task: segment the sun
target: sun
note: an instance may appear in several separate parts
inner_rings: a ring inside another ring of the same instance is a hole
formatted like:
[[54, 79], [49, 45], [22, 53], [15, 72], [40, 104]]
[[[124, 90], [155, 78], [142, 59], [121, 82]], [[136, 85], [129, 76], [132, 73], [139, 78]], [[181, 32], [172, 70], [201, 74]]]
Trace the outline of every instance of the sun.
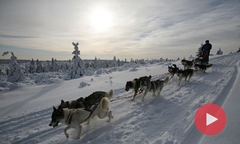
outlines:
[[101, 31], [106, 31], [110, 29], [111, 25], [111, 13], [103, 8], [98, 8], [94, 10], [90, 16], [91, 25], [96, 29], [94, 30]]

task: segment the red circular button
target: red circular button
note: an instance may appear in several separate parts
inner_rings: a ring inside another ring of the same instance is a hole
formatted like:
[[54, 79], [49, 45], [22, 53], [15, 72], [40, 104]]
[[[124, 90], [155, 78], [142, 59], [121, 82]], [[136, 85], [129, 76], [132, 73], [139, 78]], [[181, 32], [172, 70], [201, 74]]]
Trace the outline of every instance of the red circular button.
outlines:
[[196, 111], [196, 113], [194, 119], [195, 124], [198, 130], [202, 133], [206, 135], [212, 136], [217, 134], [221, 132], [224, 128], [226, 124], [227, 118], [226, 120], [226, 115], [223, 109], [219, 106], [215, 104], [206, 104], [202, 106]]

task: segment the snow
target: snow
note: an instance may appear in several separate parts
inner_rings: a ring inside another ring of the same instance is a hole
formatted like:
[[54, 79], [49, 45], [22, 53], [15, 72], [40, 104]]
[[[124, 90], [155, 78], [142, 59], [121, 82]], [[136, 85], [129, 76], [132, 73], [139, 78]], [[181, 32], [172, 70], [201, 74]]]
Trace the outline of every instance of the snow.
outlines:
[[[239, 120], [239, 116], [238, 114], [240, 110], [239, 102], [240, 98], [239, 97], [240, 91], [239, 87], [240, 83], [240, 75], [238, 72], [236, 80], [233, 87], [229, 89], [231, 89], [229, 94], [225, 96], [227, 97], [227, 98], [223, 105], [223, 109], [225, 110], [227, 116], [227, 120], [228, 122], [226, 128], [218, 135], [214, 137], [203, 137], [200, 143], [204, 144], [209, 143], [216, 143], [220, 144], [233, 143], [239, 143], [239, 137], [240, 129]], [[239, 72], [240, 70], [240, 63], [238, 62], [236, 71]]]
[[[220, 144], [225, 143], [238, 143], [240, 140], [237, 134], [239, 134], [239, 117], [238, 113], [240, 108], [239, 101], [239, 88], [240, 83], [239, 76], [239, 54], [211, 56], [209, 61], [214, 64], [206, 73], [200, 72], [193, 75], [189, 82], [182, 81], [181, 85], [178, 87], [178, 77], [174, 76], [170, 81], [163, 89], [159, 97], [152, 97], [150, 92], [145, 98], [145, 101], [141, 103], [142, 95], [137, 96], [133, 102], [129, 96], [133, 95], [133, 91], [125, 92], [125, 86], [126, 82], [142, 76], [152, 75], [152, 80], [167, 77], [167, 66], [173, 63], [182, 68], [180, 61], [154, 64], [149, 64], [117, 70], [107, 73], [102, 71], [94, 75], [84, 76], [78, 79], [66, 80], [58, 79], [57, 76], [47, 84], [38, 85], [34, 85], [30, 83], [20, 86], [8, 91], [0, 91], [0, 139], [2, 144], [17, 143], [40, 143], [44, 144], [53, 143], [66, 144], [89, 143], [93, 144], [118, 143], [139, 143], [162, 144], [177, 144], [216, 143]], [[76, 132], [73, 128], [69, 130], [70, 138], [65, 137], [63, 130], [66, 126], [62, 124], [54, 128], [48, 126], [51, 120], [52, 106], [58, 106], [62, 100], [72, 100], [87, 96], [97, 90], [108, 91], [114, 89], [114, 95], [110, 104], [114, 119], [109, 123], [104, 122], [108, 119], [101, 120], [96, 117], [91, 121], [89, 125], [83, 125], [82, 135], [80, 140], [76, 140]], [[202, 105], [207, 103], [215, 103], [223, 107], [226, 112], [228, 117], [227, 124], [223, 132], [218, 135], [211, 137], [202, 135], [195, 127], [193, 121], [196, 110]], [[9, 84], [2, 84], [6, 88]], [[40, 77], [39, 83], [42, 82]]]

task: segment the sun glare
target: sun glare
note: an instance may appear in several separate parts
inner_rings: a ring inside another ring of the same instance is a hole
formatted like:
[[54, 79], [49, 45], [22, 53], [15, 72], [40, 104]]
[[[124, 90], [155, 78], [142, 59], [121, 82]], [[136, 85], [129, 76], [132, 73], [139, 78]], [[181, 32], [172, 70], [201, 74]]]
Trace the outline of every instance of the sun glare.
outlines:
[[100, 31], [104, 31], [109, 30], [109, 29], [111, 26], [111, 17], [110, 12], [102, 8], [97, 8], [99, 9], [95, 9], [93, 13], [92, 13], [90, 18], [91, 22], [91, 24], [96, 30]]

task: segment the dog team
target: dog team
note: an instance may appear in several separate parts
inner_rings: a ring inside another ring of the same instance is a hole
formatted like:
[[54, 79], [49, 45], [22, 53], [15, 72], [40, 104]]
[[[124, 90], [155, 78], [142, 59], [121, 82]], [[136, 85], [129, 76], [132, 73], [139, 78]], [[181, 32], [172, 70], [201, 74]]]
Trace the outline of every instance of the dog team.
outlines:
[[[51, 117], [51, 121], [49, 126], [57, 127], [59, 123], [63, 123], [68, 126], [64, 129], [64, 133], [67, 138], [69, 137], [67, 130], [74, 127], [77, 131], [77, 139], [80, 139], [82, 128], [82, 123], [86, 122], [87, 125], [93, 117], [97, 115], [101, 119], [108, 117], [107, 122], [110, 122], [113, 117], [111, 112], [109, 108], [110, 99], [112, 98], [113, 94], [112, 88], [109, 92], [99, 91], [94, 92], [85, 98], [81, 97], [78, 99], [70, 101], [65, 101], [61, 100], [61, 102], [58, 108], [53, 107], [53, 112]], [[195, 69], [191, 69], [195, 61], [190, 61], [183, 59], [181, 62], [184, 67], [184, 70], [180, 69], [174, 63], [172, 66], [168, 66], [168, 71], [170, 76], [165, 77], [162, 81], [162, 79], [151, 81], [152, 76], [144, 76], [139, 78], [135, 78], [135, 79], [131, 81], [127, 81], [125, 87], [125, 91], [128, 91], [133, 88], [134, 94], [132, 99], [133, 101], [138, 93], [143, 93], [142, 102], [144, 102], [144, 99], [148, 92], [152, 92], [152, 96], [159, 96], [163, 88], [175, 74], [179, 77], [179, 81], [178, 85], [180, 85], [182, 78], [185, 78], [185, 81], [189, 81], [193, 74], [201, 70], [205, 71], [209, 66], [195, 65]]]

